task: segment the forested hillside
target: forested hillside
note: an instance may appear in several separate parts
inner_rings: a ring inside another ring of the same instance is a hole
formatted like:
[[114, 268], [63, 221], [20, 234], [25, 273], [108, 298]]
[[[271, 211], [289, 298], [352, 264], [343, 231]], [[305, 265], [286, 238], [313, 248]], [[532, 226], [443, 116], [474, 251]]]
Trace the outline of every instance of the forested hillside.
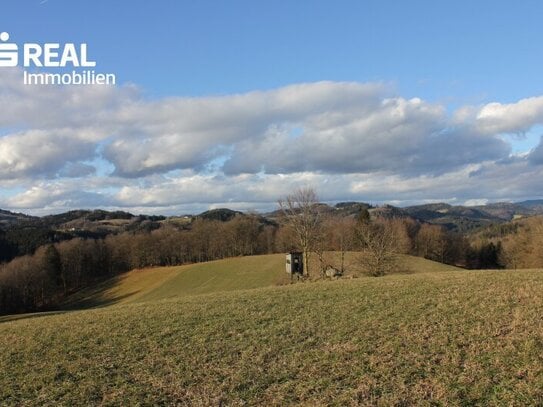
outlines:
[[[124, 212], [76, 211], [39, 218], [2, 212], [8, 220], [0, 230], [1, 257], [5, 262], [0, 267], [0, 314], [55, 309], [71, 293], [115, 275], [137, 268], [179, 265], [245, 255], [281, 253], [300, 249], [298, 238], [281, 210], [264, 216], [247, 214], [227, 209], [217, 209], [195, 216], [165, 217], [134, 215]], [[442, 224], [443, 216], [464, 216], [467, 222], [476, 217], [478, 222], [489, 210], [459, 208], [436, 204], [401, 209], [390, 206], [376, 207], [363, 203], [349, 202], [332, 206], [316, 203], [312, 207], [319, 219], [313, 250], [320, 265], [315, 277], [323, 276], [326, 267], [342, 270], [343, 264], [332, 263], [323, 253], [327, 251], [364, 251], [371, 254], [372, 262], [365, 263], [369, 273], [382, 274], [395, 254], [409, 254], [444, 263], [467, 268], [539, 267], [543, 265], [541, 251], [542, 219], [532, 216], [508, 222], [503, 217], [515, 216], [510, 213], [495, 221], [485, 220], [485, 224], [468, 233], [460, 233], [459, 228]], [[365, 213], [370, 223], [361, 222], [361, 215]]]

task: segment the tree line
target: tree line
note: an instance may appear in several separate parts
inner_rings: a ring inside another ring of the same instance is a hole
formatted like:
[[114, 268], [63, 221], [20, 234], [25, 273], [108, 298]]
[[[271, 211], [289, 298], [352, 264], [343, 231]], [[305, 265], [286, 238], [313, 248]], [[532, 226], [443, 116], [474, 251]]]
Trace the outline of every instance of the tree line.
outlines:
[[[489, 257], [494, 257], [499, 267], [510, 269], [525, 268], [539, 268], [543, 266], [543, 217], [538, 216], [521, 219], [505, 224], [492, 226], [473, 236], [472, 240], [472, 246], [486, 252]], [[484, 265], [480, 268], [485, 268]]]
[[[542, 221], [522, 228], [527, 234], [525, 240], [479, 237], [474, 241], [437, 225], [421, 223], [410, 218], [372, 218], [364, 207], [354, 216], [338, 216], [320, 206], [313, 190], [301, 190], [279, 202], [280, 215], [274, 223], [254, 215], [238, 215], [227, 221], [197, 219], [186, 225], [163, 222], [158, 229], [127, 232], [98, 239], [90, 238], [78, 238], [41, 246], [32, 254], [18, 257], [0, 266], [0, 314], [57, 309], [71, 293], [132, 269], [160, 266], [173, 266], [239, 256], [300, 251], [313, 260], [306, 262], [309, 278], [322, 278], [328, 268], [332, 267], [341, 273], [345, 271], [345, 252], [359, 251], [361, 264], [368, 274], [376, 276], [385, 274], [397, 267], [398, 254], [409, 254], [444, 263], [470, 268], [522, 267], [543, 262], [535, 243], [528, 245], [543, 230]], [[515, 255], [532, 250], [533, 263], [526, 263], [524, 255]], [[339, 259], [327, 256], [332, 251], [340, 254]], [[317, 270], [309, 269], [309, 264], [317, 264]]]
[[[467, 267], [477, 267], [480, 263], [480, 257], [484, 250], [472, 248], [467, 238], [461, 234], [452, 232], [441, 226], [421, 223], [411, 218], [380, 217], [372, 218], [367, 208], [362, 208], [355, 217], [341, 217], [335, 216], [320, 205], [316, 192], [311, 188], [302, 188], [278, 201], [284, 220], [282, 230], [288, 230], [291, 237], [291, 246], [300, 250], [303, 254], [306, 278], [319, 278], [325, 276], [327, 268], [335, 268], [341, 275], [344, 271], [344, 253], [348, 251], [360, 252], [359, 261], [368, 275], [381, 276], [401, 266], [398, 262], [398, 254], [409, 254], [444, 263]], [[325, 254], [328, 250], [341, 253], [339, 264], [332, 264]], [[313, 257], [317, 258], [317, 270], [313, 270], [315, 263]]]
[[26, 312], [55, 309], [60, 306], [65, 298], [72, 293], [97, 282], [132, 269], [161, 266], [168, 266], [207, 261], [230, 257], [276, 252], [275, 242], [276, 226], [264, 224], [255, 216], [238, 216], [227, 222], [197, 219], [188, 228], [167, 224], [156, 230], [110, 235], [102, 239], [88, 239], [78, 238], [42, 246], [32, 255], [20, 256], [7, 263], [0, 265], [0, 314]]

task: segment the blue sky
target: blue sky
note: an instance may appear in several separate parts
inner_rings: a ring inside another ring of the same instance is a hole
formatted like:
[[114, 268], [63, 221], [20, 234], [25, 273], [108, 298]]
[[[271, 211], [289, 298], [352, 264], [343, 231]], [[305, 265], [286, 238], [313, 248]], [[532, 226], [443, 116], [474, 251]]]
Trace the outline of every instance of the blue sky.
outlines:
[[[88, 89], [57, 90], [38, 88], [23, 93], [4, 86], [5, 101], [19, 96], [20, 118], [0, 121], [0, 177], [0, 207], [42, 213], [89, 205], [129, 208], [136, 211], [168, 213], [225, 205], [251, 210], [272, 207], [275, 196], [300, 183], [314, 183], [324, 200], [356, 199], [405, 204], [442, 199], [454, 203], [522, 199], [542, 196], [537, 184], [518, 187], [518, 180], [539, 175], [541, 118], [539, 95], [543, 95], [541, 72], [543, 49], [543, 3], [539, 1], [178, 1], [132, 1], [4, 0], [1, 5], [0, 30], [9, 32], [13, 42], [87, 42], [98, 71], [116, 73], [118, 83], [115, 89], [102, 94], [95, 103], [81, 104], [79, 112], [61, 108], [52, 120], [35, 121], [41, 110], [24, 110], [30, 100], [46, 100], [47, 117], [57, 100], [66, 100], [67, 94], [89, 100]], [[330, 152], [340, 157], [337, 162], [324, 156], [322, 151], [313, 151], [303, 165], [268, 160], [265, 152], [271, 144], [279, 151], [289, 145], [277, 143], [285, 132], [293, 135], [302, 150], [314, 140], [330, 139]], [[71, 150], [53, 149], [41, 162], [20, 152], [36, 137], [46, 145], [66, 145], [73, 132]], [[389, 121], [387, 114], [396, 115], [399, 110], [406, 119], [390, 130], [362, 124], [353, 109]], [[382, 166], [350, 154], [344, 142], [365, 147], [357, 153], [389, 151], [380, 158], [400, 164]], [[297, 99], [303, 107], [316, 97], [320, 102], [299, 113], [297, 104], [277, 103], [278, 116], [265, 109], [280, 97]], [[486, 186], [507, 175], [517, 187], [484, 189], [476, 182], [474, 174], [491, 174], [478, 181]], [[443, 165], [420, 157], [442, 149], [457, 155], [458, 159], [438, 158]], [[230, 184], [243, 185], [238, 189], [207, 195], [198, 188], [218, 190]], [[187, 125], [193, 112], [204, 117], [211, 111], [211, 120]], [[154, 190], [161, 199], [136, 199], [142, 190]], [[127, 125], [126, 110], [148, 118], [137, 127], [137, 116]], [[381, 146], [375, 139], [380, 132], [396, 136]], [[166, 193], [174, 186], [187, 187], [183, 197]], [[343, 117], [341, 124], [321, 123], [332, 115]], [[107, 116], [108, 126], [98, 128], [89, 124]], [[85, 115], [95, 117], [88, 122], [65, 119]], [[469, 178], [470, 189], [450, 188], [450, 182], [465, 185]], [[239, 104], [261, 105], [262, 111], [254, 112]], [[435, 144], [435, 134], [450, 134], [444, 142]], [[381, 107], [389, 98], [395, 101], [395, 108]], [[265, 191], [257, 189], [262, 182], [274, 186]], [[343, 186], [336, 189], [320, 188], [325, 183]], [[492, 112], [493, 124], [480, 112]], [[170, 150], [162, 156], [158, 149], [161, 145]], [[380, 89], [369, 90], [360, 88], [369, 84]], [[313, 84], [312, 89], [296, 87], [301, 84]], [[459, 112], [471, 111], [459, 120]], [[237, 120], [230, 123], [225, 112]], [[220, 129], [236, 127], [234, 133]], [[403, 146], [404, 155], [393, 147]], [[157, 117], [165, 127], [157, 128]], [[284, 191], [278, 186], [287, 179]], [[427, 139], [417, 139], [426, 131]]]
[[153, 96], [225, 94], [278, 87], [293, 83], [325, 80], [344, 81], [384, 81], [394, 83], [403, 95], [460, 104], [497, 100], [508, 102], [543, 92], [543, 81], [538, 81], [543, 57], [543, 26], [540, 21], [543, 5], [540, 1], [382, 1], [181, 1], [149, 1], [145, 0], [84, 2], [69, 0], [2, 0], [2, 29], [11, 32], [18, 42], [33, 41], [88, 42], [102, 70], [117, 72], [120, 80], [137, 83]]

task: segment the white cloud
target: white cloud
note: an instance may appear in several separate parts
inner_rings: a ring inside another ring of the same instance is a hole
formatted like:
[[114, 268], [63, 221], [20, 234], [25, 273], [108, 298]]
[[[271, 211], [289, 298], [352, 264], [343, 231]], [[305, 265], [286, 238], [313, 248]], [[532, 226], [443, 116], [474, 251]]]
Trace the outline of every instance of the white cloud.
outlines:
[[29, 176], [52, 176], [67, 163], [90, 159], [95, 155], [95, 143], [96, 135], [92, 130], [84, 129], [73, 130], [67, 129], [59, 129], [57, 130], [29, 130], [0, 137], [0, 178], [15, 178]]
[[[497, 136], [479, 133], [468, 126], [460, 126], [448, 117], [443, 106], [427, 103], [417, 98], [409, 99], [391, 96], [388, 87], [379, 83], [371, 84], [323, 82], [293, 85], [269, 91], [217, 97], [185, 98], [170, 98], [146, 102], [133, 88], [95, 87], [55, 87], [39, 87], [33, 90], [31, 107], [23, 110], [24, 102], [30, 98], [28, 87], [19, 88], [3, 80], [0, 85], [6, 85], [2, 95], [14, 100], [0, 122], [10, 126], [24, 123], [32, 129], [51, 132], [49, 145], [57, 144], [54, 133], [60, 128], [78, 140], [104, 142], [103, 157], [114, 165], [116, 176], [137, 177], [179, 169], [201, 170], [220, 157], [225, 162], [224, 171], [228, 174], [251, 173], [284, 173], [306, 171], [341, 173], [380, 171], [408, 173], [441, 173], [459, 166], [490, 159], [504, 158], [509, 154], [510, 146]], [[40, 165], [30, 165], [27, 155], [5, 148], [3, 154], [6, 162], [10, 163], [6, 176], [14, 176], [12, 168], [24, 168], [23, 175], [52, 175], [48, 167], [60, 167], [74, 159], [89, 159], [69, 152], [81, 151], [73, 145], [44, 157]], [[11, 143], [25, 144], [23, 133], [10, 136]], [[83, 131], [95, 134], [92, 138], [79, 134]]]
[[22, 79], [22, 71], [17, 68], [3, 68], [0, 74], [0, 127], [20, 127], [44, 130], [46, 129], [90, 127], [110, 128], [118, 124], [114, 113], [126, 105], [132, 103], [139, 98], [138, 89], [132, 85], [118, 86], [62, 86], [40, 85], [24, 85]]
[[233, 156], [225, 163], [225, 172], [232, 174], [243, 172], [255, 173], [262, 170], [269, 173], [285, 173], [299, 171], [319, 171], [337, 173], [349, 173], [382, 171], [405, 174], [441, 173], [466, 164], [505, 157], [509, 154], [510, 146], [500, 138], [468, 132], [460, 128], [451, 127], [442, 106], [427, 104], [418, 99], [391, 98], [382, 100], [371, 109], [363, 112], [354, 111], [347, 113], [335, 112], [331, 121], [329, 112], [318, 114], [303, 123], [303, 133], [299, 137], [291, 138], [288, 127], [272, 127], [261, 137], [254, 137], [235, 145]]
[[472, 165], [437, 176], [422, 175], [406, 177], [381, 173], [353, 174], [320, 174], [312, 172], [261, 175], [246, 174], [234, 176], [214, 175], [202, 175], [189, 170], [168, 177], [156, 176], [127, 180], [117, 178], [107, 179], [93, 177], [82, 180], [42, 181], [28, 186], [25, 191], [0, 202], [0, 207], [7, 207], [34, 213], [60, 212], [67, 209], [101, 207], [111, 209], [123, 209], [138, 213], [175, 214], [197, 212], [210, 208], [227, 207], [245, 210], [275, 210], [277, 199], [301, 186], [314, 186], [323, 201], [363, 201], [373, 203], [393, 202], [399, 206], [430, 201], [442, 201], [457, 204], [476, 204], [484, 201], [521, 200], [534, 196], [534, 191], [539, 191], [539, 181], [543, 176], [543, 166], [533, 166], [524, 160], [505, 165], [490, 162]]
[[30, 187], [24, 192], [11, 197], [4, 200], [3, 205], [8, 208], [23, 209], [31, 213], [40, 212], [44, 210], [50, 213], [63, 211], [75, 208], [93, 208], [111, 205], [110, 198], [105, 194], [98, 192], [92, 192], [83, 190], [72, 184], [65, 184], [61, 182], [42, 182]]
[[521, 133], [526, 131], [536, 124], [543, 123], [543, 96], [523, 99], [515, 103], [506, 104], [496, 103], [490, 103], [482, 107], [477, 113], [476, 117], [478, 130], [488, 134], [513, 133]]
[[[481, 107], [464, 106], [450, 116], [445, 106], [396, 95], [384, 84], [322, 82], [292, 85], [273, 90], [215, 97], [145, 99], [134, 86], [24, 87], [17, 76], [20, 72], [7, 69], [0, 73], [0, 184], [14, 192], [3, 194], [0, 207], [26, 209], [36, 212], [96, 206], [163, 212], [222, 206], [259, 209], [273, 207], [275, 200], [299, 185], [313, 185], [325, 201], [352, 200], [409, 202], [435, 199], [453, 202], [525, 198], [539, 191], [537, 181], [543, 174], [543, 144], [523, 155], [511, 156], [511, 145], [502, 137], [503, 133], [521, 132], [543, 122], [543, 97], [534, 97], [509, 104], [491, 103]], [[110, 167], [115, 169], [113, 174], [106, 174]]]
[[261, 139], [275, 127], [302, 125], [307, 122], [327, 121], [341, 127], [344, 116], [363, 115], [380, 106], [382, 94], [387, 90], [382, 84], [372, 84], [319, 82], [312, 84], [293, 85], [271, 91], [219, 97], [193, 98], [172, 98], [151, 103], [138, 103], [121, 110], [118, 115], [124, 127], [118, 132], [115, 140], [106, 149], [105, 156], [115, 164], [118, 174], [125, 176], [138, 176], [175, 169], [201, 168], [214, 159], [230, 151], [237, 144], [248, 140]]
[[488, 199], [484, 198], [481, 198], [477, 199], [470, 199], [465, 201], [464, 205], [469, 206], [481, 206], [486, 205], [489, 201]]

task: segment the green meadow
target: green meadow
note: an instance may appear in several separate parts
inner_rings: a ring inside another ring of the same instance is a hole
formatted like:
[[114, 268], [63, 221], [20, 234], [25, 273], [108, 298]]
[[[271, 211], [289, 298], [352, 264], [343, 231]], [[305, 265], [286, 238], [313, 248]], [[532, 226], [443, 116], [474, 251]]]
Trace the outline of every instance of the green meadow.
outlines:
[[188, 406], [299, 405], [315, 406], [326, 405], [542, 405], [543, 399], [543, 274], [542, 270], [502, 271], [467, 271], [407, 256], [403, 258], [402, 272], [378, 278], [349, 276], [338, 280], [290, 284], [283, 267], [284, 255], [245, 257], [178, 267], [136, 270], [73, 296], [67, 304], [71, 311], [3, 318], [0, 323], [0, 405], [184, 405]]

